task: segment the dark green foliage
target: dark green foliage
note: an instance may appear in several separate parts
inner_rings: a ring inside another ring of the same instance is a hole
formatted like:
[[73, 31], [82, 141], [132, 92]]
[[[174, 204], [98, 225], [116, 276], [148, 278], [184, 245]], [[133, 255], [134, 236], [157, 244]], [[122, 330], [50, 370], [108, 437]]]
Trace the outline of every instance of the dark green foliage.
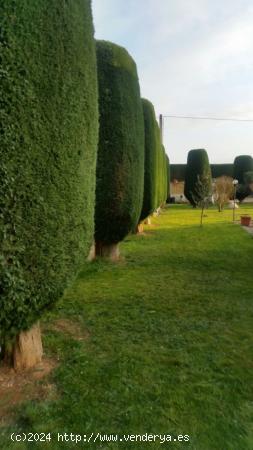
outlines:
[[248, 155], [240, 155], [235, 158], [234, 163], [234, 175], [233, 173], [234, 178], [238, 180], [239, 184], [244, 184], [244, 173], [249, 171], [253, 171], [253, 160], [252, 156]]
[[22, 329], [28, 328], [41, 315], [42, 311], [60, 297], [68, 281], [72, 278], [88, 251], [93, 235], [93, 211], [95, 183], [95, 168], [98, 120], [97, 103], [96, 59], [90, 1], [61, 2], [45, 0], [13, 0], [0, 3], [1, 30], [0, 39], [0, 163], [0, 262], [1, 266], [0, 287], [0, 339], [7, 339], [15, 335]]
[[[233, 177], [233, 164], [210, 164], [211, 171], [212, 175], [212, 178], [217, 178], [221, 176], [229, 176]], [[171, 164], [171, 180], [177, 179], [175, 180], [179, 181], [185, 181], [185, 178], [186, 164]]]
[[252, 191], [248, 185], [244, 184], [238, 184], [236, 190], [236, 198], [241, 202], [252, 193]]
[[167, 173], [167, 202], [169, 202], [170, 196], [170, 184], [171, 178], [170, 171], [171, 173], [170, 165], [170, 161], [168, 155], [166, 154]]
[[156, 191], [156, 153], [157, 149], [156, 128], [156, 120], [154, 107], [151, 102], [145, 99], [142, 99], [143, 112], [144, 118], [145, 144], [145, 153], [144, 176], [144, 189], [143, 202], [140, 220], [141, 221], [148, 217], [156, 208], [156, 201], [155, 197]]
[[222, 176], [234, 177], [233, 176], [233, 164], [210, 164], [212, 176], [212, 178], [218, 178]]
[[107, 244], [120, 242], [136, 226], [139, 220], [143, 201], [144, 169], [144, 125], [143, 114], [136, 64], [126, 50], [110, 42], [98, 41], [97, 46], [98, 79], [99, 87], [99, 101], [100, 123], [97, 169], [95, 228], [95, 241]]
[[183, 181], [185, 180], [186, 164], [170, 164], [171, 180]]
[[253, 171], [247, 171], [249, 172], [245, 172], [244, 175], [244, 182], [245, 184], [250, 186], [251, 185], [252, 187], [253, 183]]
[[164, 205], [165, 204], [167, 200], [168, 190], [168, 182], [167, 163], [167, 157], [165, 149], [165, 148], [162, 144], [162, 167], [161, 171], [162, 175], [162, 205]]
[[251, 189], [249, 185], [245, 179], [245, 173], [253, 171], [253, 158], [249, 155], [240, 155], [235, 158], [234, 163], [234, 175], [233, 173], [234, 178], [238, 180], [239, 183], [238, 183], [236, 191], [236, 197], [239, 201], [243, 201], [247, 196], [251, 194]]
[[160, 176], [161, 154], [161, 140], [160, 129], [158, 124], [156, 120], [155, 128], [156, 140], [156, 184], [155, 203], [155, 207], [156, 209], [160, 206], [161, 202], [160, 180]]
[[249, 172], [244, 172], [243, 179], [243, 183], [237, 185], [236, 193], [236, 197], [240, 202], [244, 200], [247, 196], [251, 195], [253, 191], [253, 171], [247, 171]]
[[189, 151], [188, 155], [186, 171], [185, 176], [185, 181], [184, 192], [185, 196], [192, 205], [195, 206], [198, 204], [198, 193], [196, 189], [199, 177], [201, 179], [205, 179], [209, 185], [211, 190], [211, 173], [208, 156], [206, 150], [202, 149], [196, 149]]
[[146, 147], [145, 154], [145, 172], [144, 195], [143, 209], [141, 214], [140, 221], [145, 219], [150, 213], [166, 203], [168, 197], [169, 187], [169, 183], [168, 179], [169, 173], [169, 161], [161, 141], [161, 132], [158, 123], [155, 118], [154, 106], [147, 100], [143, 99], [144, 120], [145, 126], [145, 143]]
[[167, 173], [165, 157], [165, 150], [162, 144], [161, 139], [161, 135], [159, 126], [156, 120], [155, 128], [156, 142], [156, 188], [155, 201], [156, 209], [158, 208], [166, 202], [166, 193], [165, 195], [166, 187], [166, 181], [165, 176], [167, 179]]

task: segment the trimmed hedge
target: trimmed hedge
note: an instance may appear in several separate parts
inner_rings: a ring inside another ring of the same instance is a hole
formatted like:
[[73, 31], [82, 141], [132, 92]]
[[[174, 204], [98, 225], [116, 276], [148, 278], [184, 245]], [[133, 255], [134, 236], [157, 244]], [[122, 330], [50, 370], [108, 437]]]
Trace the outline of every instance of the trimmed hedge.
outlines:
[[167, 167], [167, 163], [165, 147], [162, 144], [162, 165], [161, 169], [162, 183], [162, 203], [160, 204], [164, 205], [165, 204], [167, 200], [168, 190], [168, 184]]
[[97, 53], [100, 121], [97, 172], [95, 222], [95, 240], [100, 243], [111, 244], [120, 242], [129, 232], [135, 228], [139, 220], [143, 201], [144, 173], [144, 126], [143, 113], [136, 64], [125, 49], [112, 43], [104, 41], [97, 41]]
[[218, 178], [222, 176], [234, 177], [233, 176], [233, 170], [234, 172], [233, 164], [210, 164], [212, 176], [212, 178]]
[[234, 178], [238, 180], [239, 184], [237, 186], [236, 193], [236, 197], [240, 202], [244, 200], [244, 198], [245, 198], [252, 193], [251, 189], [248, 182], [247, 181], [247, 175], [245, 179], [245, 174], [252, 172], [253, 170], [253, 158], [249, 155], [240, 155], [235, 158], [234, 163]]
[[156, 147], [156, 182], [155, 203], [155, 209], [159, 208], [163, 202], [163, 153], [161, 139], [160, 129], [157, 120], [155, 124]]
[[170, 183], [171, 179], [170, 172], [170, 161], [168, 156], [166, 153], [166, 157], [167, 173], [167, 197], [166, 201], [169, 202], [170, 200]]
[[156, 160], [156, 197], [155, 195], [156, 201], [156, 209], [160, 207], [166, 203], [167, 197], [167, 168], [165, 148], [161, 143], [160, 129], [157, 122], [156, 124], [157, 149], [156, 152], [157, 157]]
[[198, 177], [202, 177], [204, 176], [208, 178], [211, 186], [211, 172], [207, 153], [205, 149], [195, 149], [188, 152], [187, 164], [185, 178], [184, 195], [193, 206], [196, 206], [196, 198], [198, 195], [196, 189], [196, 184], [198, 181]]
[[141, 221], [148, 217], [156, 208], [155, 198], [156, 190], [156, 146], [157, 144], [155, 127], [156, 129], [156, 120], [154, 107], [152, 103], [146, 99], [142, 99], [143, 112], [144, 118], [145, 144], [145, 153], [144, 176], [144, 189], [143, 202], [142, 209], [139, 221]]
[[98, 125], [96, 67], [96, 58], [90, 0], [82, 0], [61, 3], [47, 0], [14, 0], [0, 3], [1, 28], [0, 41], [1, 49], [0, 93], [0, 238], [1, 242], [0, 255], [1, 272], [0, 279], [1, 306], [0, 311], [0, 339], [7, 339], [30, 327], [46, 309], [61, 296], [68, 281], [72, 279], [88, 251], [92, 240], [93, 228], [95, 177], [95, 167]]
[[[212, 175], [212, 178], [217, 178], [221, 176], [228, 176], [233, 177], [233, 164], [210, 164], [211, 171]], [[172, 182], [175, 178], [178, 181], [185, 181], [186, 164], [171, 164], [171, 178]]]
[[186, 164], [171, 164], [170, 167], [170, 171], [171, 181], [175, 180], [179, 181], [183, 181], [185, 180]]
[[253, 160], [252, 156], [248, 155], [240, 155], [235, 158], [234, 163], [234, 178], [238, 180], [239, 184], [244, 184], [244, 173], [246, 172], [253, 171]]

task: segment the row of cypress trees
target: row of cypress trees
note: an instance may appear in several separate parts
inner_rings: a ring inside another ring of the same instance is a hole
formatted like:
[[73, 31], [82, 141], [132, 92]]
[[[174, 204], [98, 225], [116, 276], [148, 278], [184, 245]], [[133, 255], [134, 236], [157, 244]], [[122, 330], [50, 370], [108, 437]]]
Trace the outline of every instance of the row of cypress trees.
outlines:
[[132, 58], [124, 48], [110, 42], [102, 41], [97, 41], [97, 54], [100, 122], [98, 150], [95, 219], [95, 249], [96, 255], [109, 257], [114, 260], [119, 258], [119, 249], [118, 244], [131, 230], [135, 230], [137, 224], [166, 202], [168, 191], [167, 164], [165, 149], [162, 145], [160, 129], [156, 120], [154, 108], [151, 102], [140, 97], [140, 91], [136, 65]]
[[[235, 158], [233, 163], [225, 164], [210, 164], [212, 176], [213, 179], [223, 176], [232, 177], [236, 179], [240, 182], [243, 182], [243, 178], [240, 177], [244, 174], [242, 173], [248, 172], [253, 170], [253, 159], [251, 155], [240, 155]], [[185, 179], [186, 164], [171, 164], [170, 168], [171, 170], [171, 180], [184, 181]]]
[[[38, 319], [62, 294], [68, 283], [72, 280], [85, 257], [95, 236], [97, 254], [118, 256], [117, 244], [143, 219], [166, 200], [167, 170], [165, 152], [161, 145], [159, 130], [151, 103], [141, 100], [136, 65], [125, 49], [104, 41], [95, 43], [90, 0], [81, 0], [60, 4], [46, 0], [15, 0], [0, 3], [1, 28], [0, 41], [1, 48], [0, 105], [0, 287], [0, 336], [1, 354], [12, 361], [17, 369], [32, 366], [41, 359], [42, 349]], [[145, 118], [146, 102], [153, 114], [151, 122]], [[147, 136], [153, 136], [151, 146]]]

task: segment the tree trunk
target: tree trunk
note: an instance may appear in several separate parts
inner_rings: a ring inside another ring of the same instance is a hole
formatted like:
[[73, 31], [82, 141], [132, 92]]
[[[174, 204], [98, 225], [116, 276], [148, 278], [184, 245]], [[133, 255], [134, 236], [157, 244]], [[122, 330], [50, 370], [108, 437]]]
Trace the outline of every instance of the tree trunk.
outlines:
[[112, 261], [116, 261], [119, 260], [120, 253], [119, 250], [119, 243], [107, 244], [106, 244], [102, 242], [96, 242], [95, 247], [96, 258], [97, 257], [102, 257], [108, 259]]
[[18, 371], [30, 368], [36, 365], [41, 362], [43, 353], [40, 328], [39, 321], [26, 331], [23, 331], [17, 336], [13, 347], [13, 351], [12, 355], [13, 359], [13, 365], [14, 369]]
[[204, 208], [202, 207], [201, 213], [201, 217], [200, 226], [204, 225], [203, 224], [203, 220]]
[[143, 232], [143, 224], [141, 223], [139, 223], [136, 227], [135, 233], [138, 234], [144, 233]]
[[90, 249], [87, 259], [88, 262], [89, 260], [89, 262], [94, 260], [95, 258], [95, 244], [94, 241]]
[[5, 343], [4, 343], [1, 349], [1, 356], [3, 360], [4, 365], [9, 366], [13, 366], [13, 349], [12, 345], [8, 345]]

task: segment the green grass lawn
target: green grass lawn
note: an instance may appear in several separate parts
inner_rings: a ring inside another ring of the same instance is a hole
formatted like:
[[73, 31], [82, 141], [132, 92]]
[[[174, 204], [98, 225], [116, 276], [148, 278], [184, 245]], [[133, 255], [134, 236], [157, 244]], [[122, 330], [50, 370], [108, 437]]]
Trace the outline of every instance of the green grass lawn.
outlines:
[[[199, 227], [200, 210], [194, 210], [188, 206], [171, 205], [157, 218], [152, 219], [154, 225], [145, 227], [145, 235], [128, 237], [120, 247], [124, 259], [118, 264], [102, 262], [85, 263], [76, 281], [57, 305], [57, 309], [44, 319], [44, 344], [46, 355], [59, 360], [59, 365], [50, 376], [50, 383], [55, 384], [54, 394], [38, 401], [32, 400], [20, 406], [11, 424], [1, 430], [0, 449], [60, 448], [115, 449], [140, 449], [253, 450], [253, 238], [238, 225], [232, 224], [232, 210], [219, 213], [214, 209], [207, 210], [203, 228]], [[9, 431], [90, 434], [150, 434], [189, 435], [189, 442], [146, 443], [127, 442], [76, 444], [32, 444], [10, 444]], [[58, 318], [66, 318], [77, 324], [77, 336], [57, 330], [53, 325]], [[237, 211], [237, 216], [248, 211], [253, 217], [253, 205], [248, 205]]]

